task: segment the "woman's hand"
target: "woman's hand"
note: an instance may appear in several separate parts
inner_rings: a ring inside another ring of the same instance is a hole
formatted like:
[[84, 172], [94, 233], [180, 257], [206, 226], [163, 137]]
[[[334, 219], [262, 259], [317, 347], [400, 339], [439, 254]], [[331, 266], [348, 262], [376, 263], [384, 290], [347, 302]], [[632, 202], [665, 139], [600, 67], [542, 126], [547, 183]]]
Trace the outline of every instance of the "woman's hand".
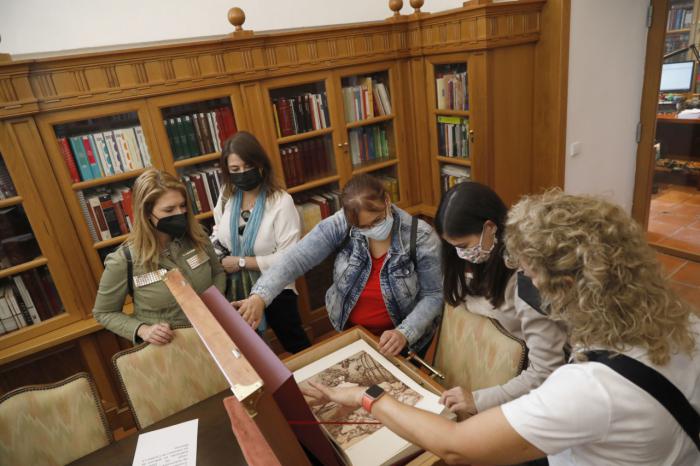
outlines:
[[331, 401], [343, 406], [354, 408], [360, 407], [363, 395], [367, 387], [356, 386], [352, 387], [329, 387], [325, 385], [314, 382], [307, 382], [311, 388], [302, 393], [312, 398], [314, 404], [320, 404]]
[[137, 329], [137, 335], [144, 341], [152, 344], [163, 345], [172, 341], [174, 334], [168, 323], [160, 323], [151, 325], [143, 324]]
[[477, 411], [472, 393], [458, 386], [443, 392], [440, 399], [440, 403], [447, 407], [452, 412], [458, 415], [459, 419], [464, 420], [478, 413]]
[[383, 355], [392, 356], [396, 356], [403, 350], [407, 343], [407, 340], [403, 333], [396, 329], [383, 332], [379, 341], [379, 350]]
[[255, 294], [251, 294], [247, 299], [232, 302], [232, 305], [238, 310], [245, 322], [255, 330], [260, 324], [265, 307], [265, 302], [261, 297]]
[[234, 256], [225, 256], [221, 261], [222, 266], [227, 273], [235, 273], [240, 270], [239, 263], [239, 258]]

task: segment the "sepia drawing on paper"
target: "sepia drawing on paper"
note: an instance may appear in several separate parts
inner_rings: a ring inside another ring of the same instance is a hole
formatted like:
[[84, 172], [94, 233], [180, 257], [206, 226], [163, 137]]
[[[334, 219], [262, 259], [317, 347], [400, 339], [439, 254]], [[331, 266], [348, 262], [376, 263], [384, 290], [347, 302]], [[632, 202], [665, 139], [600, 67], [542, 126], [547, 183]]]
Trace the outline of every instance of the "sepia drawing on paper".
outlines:
[[[307, 394], [316, 390], [309, 386], [310, 381], [333, 387], [366, 386], [376, 384], [382, 387], [386, 392], [399, 401], [413, 406], [421, 400], [422, 396], [404, 384], [395, 377], [365, 351], [360, 351], [307, 379], [299, 384], [315, 416], [321, 421], [346, 422], [358, 423], [365, 422], [377, 422], [374, 418], [362, 408], [355, 409], [344, 407], [333, 402], [320, 402]], [[346, 449], [382, 428], [381, 424], [341, 424], [337, 425], [327, 424], [323, 426], [341, 448]]]

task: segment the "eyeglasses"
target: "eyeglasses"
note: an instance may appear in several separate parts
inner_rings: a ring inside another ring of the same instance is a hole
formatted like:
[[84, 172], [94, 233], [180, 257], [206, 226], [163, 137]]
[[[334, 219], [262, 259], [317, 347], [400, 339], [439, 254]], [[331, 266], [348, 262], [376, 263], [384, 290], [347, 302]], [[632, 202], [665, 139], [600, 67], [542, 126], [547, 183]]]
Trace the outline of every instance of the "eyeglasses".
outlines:
[[385, 221], [388, 216], [388, 210], [385, 210], [383, 216], [381, 216], [373, 221], [370, 225], [364, 226], [358, 225], [357, 228], [363, 230], [368, 230], [380, 224]]

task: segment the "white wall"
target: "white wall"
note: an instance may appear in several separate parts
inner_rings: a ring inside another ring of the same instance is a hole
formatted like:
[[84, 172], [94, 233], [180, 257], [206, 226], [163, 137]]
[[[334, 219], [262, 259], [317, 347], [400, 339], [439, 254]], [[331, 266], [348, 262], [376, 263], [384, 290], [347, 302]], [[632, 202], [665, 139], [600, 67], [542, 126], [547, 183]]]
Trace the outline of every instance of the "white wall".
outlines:
[[[226, 18], [229, 7], [238, 6], [247, 14], [244, 28], [258, 31], [386, 19], [393, 14], [386, 0], [137, 0], [0, 0], [0, 53], [21, 54], [100, 46], [226, 34], [234, 30]], [[427, 0], [423, 11], [439, 11], [462, 6], [462, 0]], [[408, 0], [404, 0], [403, 14], [413, 13]]]
[[[647, 29], [646, 24], [647, 0], [572, 0], [568, 89], [567, 128], [567, 150], [565, 168], [565, 191], [573, 193], [589, 193], [606, 195], [630, 211], [633, 198], [636, 153], [636, 127], [639, 120], [646, 48]], [[581, 142], [581, 154], [571, 157], [569, 151], [573, 142]]]

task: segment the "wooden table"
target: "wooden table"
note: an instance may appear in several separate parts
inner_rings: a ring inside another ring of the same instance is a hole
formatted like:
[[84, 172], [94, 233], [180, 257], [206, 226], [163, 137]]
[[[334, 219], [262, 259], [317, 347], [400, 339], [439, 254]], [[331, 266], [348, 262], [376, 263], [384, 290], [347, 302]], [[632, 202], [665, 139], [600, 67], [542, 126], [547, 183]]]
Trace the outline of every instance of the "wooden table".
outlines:
[[[223, 399], [232, 394], [227, 390], [162, 420], [146, 428], [142, 432], [147, 432], [194, 419], [199, 419], [197, 445], [197, 465], [204, 466], [218, 466], [222, 465], [243, 466], [247, 464], [233, 434], [229, 418], [223, 404]], [[88, 455], [70, 464], [73, 465], [123, 466], [132, 464], [139, 434], [134, 434]]]

